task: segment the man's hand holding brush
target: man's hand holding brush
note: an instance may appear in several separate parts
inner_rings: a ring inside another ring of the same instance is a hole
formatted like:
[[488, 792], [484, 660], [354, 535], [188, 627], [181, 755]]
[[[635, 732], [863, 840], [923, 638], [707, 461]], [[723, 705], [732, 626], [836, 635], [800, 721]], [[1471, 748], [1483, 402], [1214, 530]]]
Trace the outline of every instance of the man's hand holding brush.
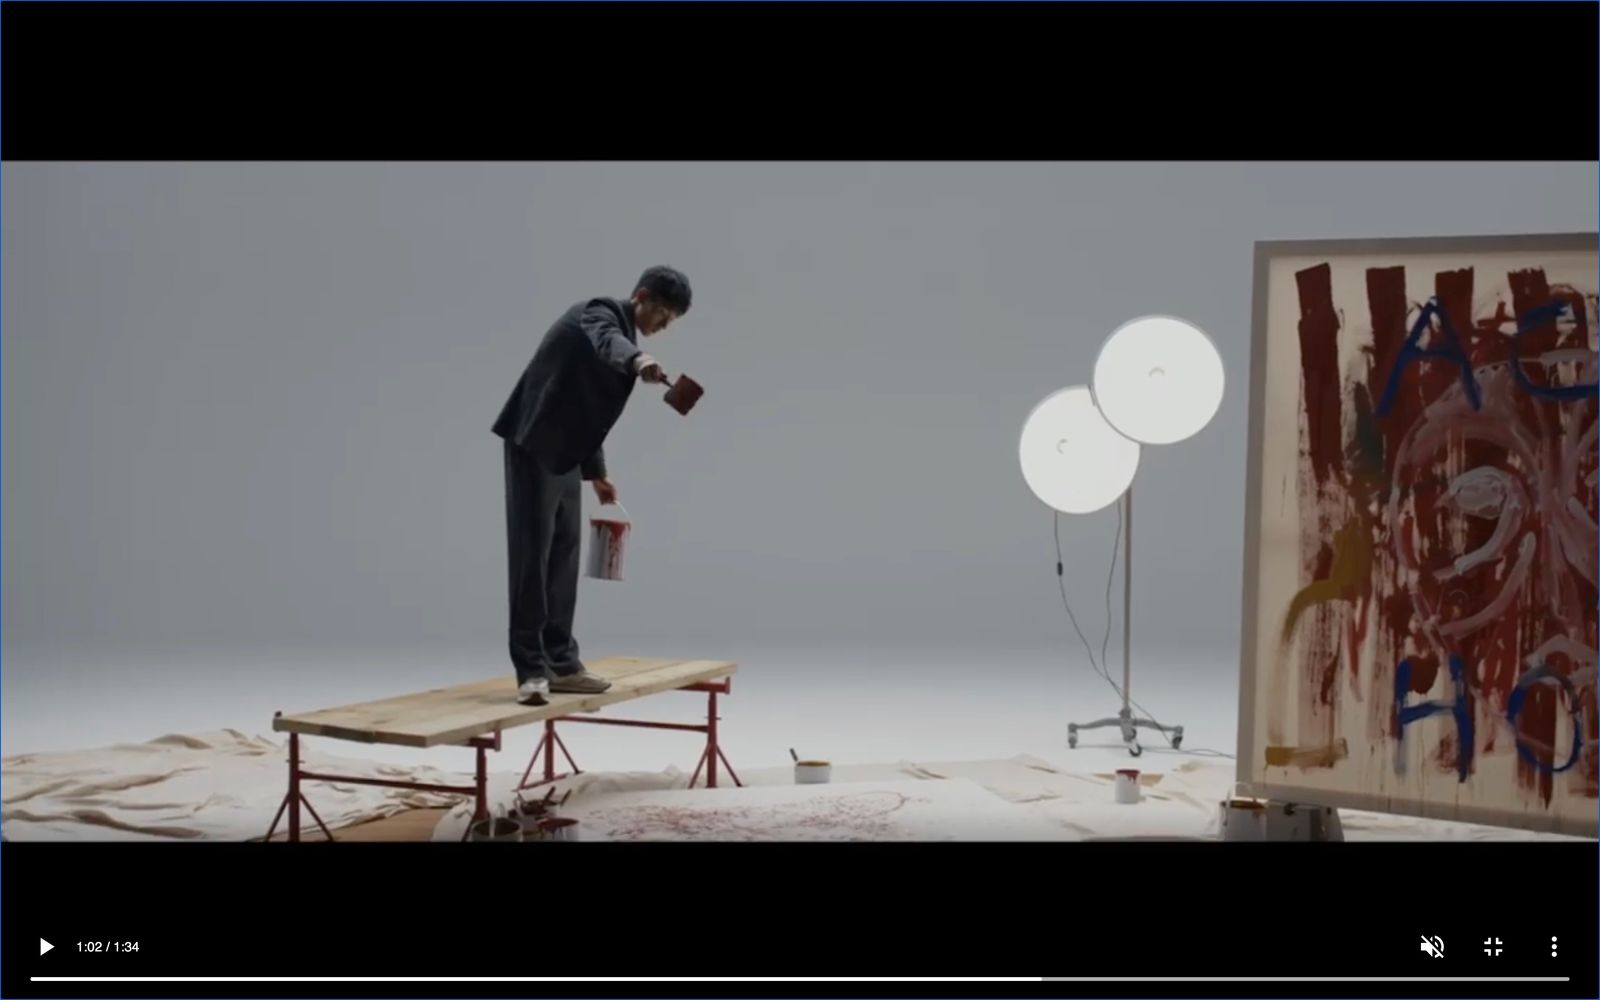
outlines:
[[636, 366], [637, 373], [642, 380], [648, 383], [659, 384], [664, 384], [669, 380], [660, 363], [648, 354], [640, 354]]

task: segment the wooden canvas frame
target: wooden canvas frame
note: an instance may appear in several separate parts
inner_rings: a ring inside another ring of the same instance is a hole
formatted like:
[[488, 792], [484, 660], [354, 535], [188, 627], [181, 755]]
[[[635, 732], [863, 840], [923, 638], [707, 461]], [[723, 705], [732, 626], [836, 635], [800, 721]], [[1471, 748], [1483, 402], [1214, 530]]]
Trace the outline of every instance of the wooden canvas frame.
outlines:
[[[1254, 253], [1251, 355], [1240, 674], [1237, 780], [1254, 795], [1276, 800], [1596, 837], [1600, 809], [1592, 799], [1586, 815], [1478, 807], [1373, 793], [1354, 788], [1311, 787], [1284, 775], [1291, 769], [1267, 766], [1257, 724], [1258, 688], [1271, 665], [1260, 663], [1262, 539], [1267, 383], [1274, 331], [1269, 329], [1269, 303], [1274, 262], [1300, 257], [1348, 258], [1394, 256], [1396, 264], [1411, 256], [1484, 257], [1531, 252], [1565, 254], [1576, 252], [1596, 253], [1600, 233], [1564, 234], [1257, 242]], [[1296, 359], [1299, 355], [1299, 342], [1293, 342]]]

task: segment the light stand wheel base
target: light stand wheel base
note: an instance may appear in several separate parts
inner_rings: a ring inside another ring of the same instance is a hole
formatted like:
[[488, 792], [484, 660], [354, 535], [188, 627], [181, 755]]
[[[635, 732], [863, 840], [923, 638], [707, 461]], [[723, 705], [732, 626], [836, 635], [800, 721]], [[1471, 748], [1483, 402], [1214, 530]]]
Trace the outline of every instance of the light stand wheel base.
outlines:
[[1174, 750], [1181, 746], [1184, 727], [1163, 725], [1152, 720], [1134, 716], [1131, 709], [1123, 708], [1115, 718], [1105, 718], [1086, 723], [1068, 723], [1068, 748], [1077, 748], [1079, 731], [1106, 728], [1116, 728], [1120, 730], [1123, 741], [1132, 757], [1142, 756], [1143, 749], [1138, 740], [1138, 729], [1148, 729], [1167, 734]]

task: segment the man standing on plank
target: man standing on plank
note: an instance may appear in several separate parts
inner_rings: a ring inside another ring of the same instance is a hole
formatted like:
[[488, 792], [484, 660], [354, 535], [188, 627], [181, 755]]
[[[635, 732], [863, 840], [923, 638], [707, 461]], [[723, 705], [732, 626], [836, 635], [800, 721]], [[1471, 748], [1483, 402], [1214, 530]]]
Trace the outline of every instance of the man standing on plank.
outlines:
[[619, 495], [608, 477], [603, 444], [627, 403], [637, 379], [659, 384], [667, 381], [661, 366], [637, 346], [638, 335], [653, 336], [689, 310], [692, 292], [685, 276], [669, 267], [652, 267], [643, 273], [629, 299], [594, 298], [571, 306], [547, 332], [493, 426], [493, 431], [504, 440], [510, 612], [509, 651], [519, 685], [518, 700], [525, 704], [546, 704], [548, 693], [600, 693], [611, 683], [585, 671], [573, 631], [579, 577], [582, 481], [590, 481], [601, 504], [615, 504]]

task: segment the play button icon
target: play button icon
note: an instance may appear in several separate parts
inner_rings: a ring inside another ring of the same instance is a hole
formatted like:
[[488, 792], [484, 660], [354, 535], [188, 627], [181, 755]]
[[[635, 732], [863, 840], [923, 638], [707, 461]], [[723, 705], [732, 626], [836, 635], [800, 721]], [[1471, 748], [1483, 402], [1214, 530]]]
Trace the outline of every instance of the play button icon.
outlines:
[[42, 938], [40, 940], [40, 955], [42, 955], [53, 949], [53, 945]]

